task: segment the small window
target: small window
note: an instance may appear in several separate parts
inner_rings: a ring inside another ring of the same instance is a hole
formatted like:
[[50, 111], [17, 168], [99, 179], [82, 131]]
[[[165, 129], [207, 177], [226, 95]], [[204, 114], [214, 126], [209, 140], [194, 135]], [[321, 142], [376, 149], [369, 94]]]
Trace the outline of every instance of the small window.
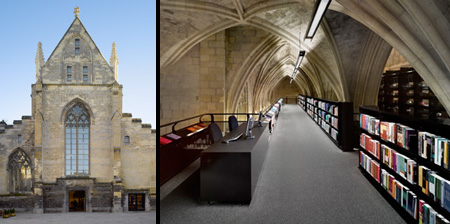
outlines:
[[88, 76], [89, 75], [85, 74], [83, 76], [83, 82], [87, 82], [88, 80]]
[[129, 136], [125, 136], [124, 139], [124, 144], [130, 144], [130, 137]]
[[83, 66], [83, 73], [86, 74], [88, 73], [88, 67], [87, 66]]
[[76, 47], [75, 50], [75, 55], [79, 55], [80, 54], [80, 50], [79, 47]]
[[75, 46], [78, 47], [80, 46], [80, 40], [79, 39], [75, 39]]
[[22, 136], [20, 135], [18, 135], [18, 144], [21, 144], [22, 142]]
[[71, 66], [67, 66], [67, 82], [71, 82], [72, 80], [72, 74], [71, 76], [72, 71], [72, 67]]

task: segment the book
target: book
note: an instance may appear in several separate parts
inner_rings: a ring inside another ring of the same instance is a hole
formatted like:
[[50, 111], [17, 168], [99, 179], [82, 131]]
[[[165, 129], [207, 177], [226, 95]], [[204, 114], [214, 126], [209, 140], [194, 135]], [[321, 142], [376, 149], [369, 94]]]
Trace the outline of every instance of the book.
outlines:
[[421, 224], [425, 223], [423, 222], [424, 218], [423, 209], [425, 203], [424, 200], [419, 200], [419, 223]]
[[388, 122], [388, 141], [394, 143], [395, 145], [396, 141], [396, 132], [395, 123], [389, 122]]
[[402, 191], [402, 201], [401, 205], [406, 211], [407, 209], [407, 201], [409, 189], [407, 187], [403, 186]]
[[430, 208], [430, 212], [429, 223], [431, 223], [435, 224], [436, 222], [436, 217], [437, 213], [431, 206]]
[[388, 122], [380, 122], [380, 137], [385, 140], [388, 141]]
[[447, 139], [439, 137], [436, 137], [434, 140], [434, 148], [435, 154], [434, 163], [440, 166], [443, 166], [443, 153], [445, 145], [444, 145], [447, 140]]
[[411, 191], [412, 198], [413, 196], [412, 207], [412, 213], [411, 213], [415, 220], [416, 218], [417, 220], [418, 215], [417, 202], [417, 196], [412, 192]]
[[444, 142], [444, 146], [443, 161], [443, 165], [445, 169], [449, 169], [449, 159], [447, 158], [449, 158], [448, 154], [449, 142], [448, 140]]
[[397, 145], [403, 148], [405, 148], [406, 144], [405, 146], [404, 136], [403, 133], [404, 135], [404, 128], [405, 126], [401, 124], [395, 124], [396, 131], [397, 135], [396, 137]]
[[165, 136], [165, 137], [169, 138], [173, 140], [177, 140], [181, 138], [182, 137], [173, 133], [170, 133]]
[[399, 154], [397, 152], [396, 160], [397, 158], [396, 165], [397, 165], [396, 170], [397, 173], [404, 178], [407, 179], [407, 161], [410, 159], [404, 156], [405, 155]]
[[445, 180], [444, 183], [444, 190], [443, 201], [444, 199], [443, 204], [445, 206], [443, 206], [446, 210], [450, 212], [450, 182], [447, 180]]
[[395, 198], [398, 204], [399, 203], [401, 206], [402, 202], [402, 193], [403, 185], [398, 181], [396, 181], [395, 186]]
[[166, 145], [172, 142], [173, 141], [164, 137], [160, 137], [160, 144], [162, 145]]
[[386, 146], [383, 143], [381, 146], [381, 150], [383, 153], [383, 163], [387, 165], [388, 166], [389, 166], [390, 156], [391, 152], [390, 154], [390, 148]]
[[407, 160], [407, 179], [410, 183], [415, 184], [417, 180], [417, 174], [416, 169], [417, 171], [417, 165], [416, 161], [412, 160]]
[[434, 172], [430, 172], [428, 177], [429, 179], [429, 192], [428, 196], [434, 200], [435, 200], [435, 189], [436, 191], [435, 184], [435, 176]]
[[428, 204], [424, 204], [423, 207], [423, 223], [425, 224], [429, 224], [430, 222], [429, 223], [430, 217], [429, 219], [430, 215], [430, 208], [431, 208]]
[[408, 151], [409, 150], [411, 149], [411, 145], [413, 141], [417, 142], [417, 131], [411, 128], [407, 127], [406, 128], [406, 132], [405, 130], [406, 135], [405, 140], [405, 147]]
[[442, 182], [444, 179], [440, 176], [436, 174], [434, 174], [435, 180], [435, 194], [434, 201], [438, 203], [439, 204], [441, 204], [442, 198]]

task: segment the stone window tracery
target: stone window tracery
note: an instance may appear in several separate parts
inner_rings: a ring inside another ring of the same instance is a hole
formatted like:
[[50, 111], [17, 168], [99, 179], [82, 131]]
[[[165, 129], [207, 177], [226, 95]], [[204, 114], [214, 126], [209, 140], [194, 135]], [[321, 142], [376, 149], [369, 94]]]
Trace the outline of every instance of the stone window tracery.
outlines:
[[8, 164], [9, 176], [9, 187], [10, 187], [9, 191], [12, 193], [26, 192], [30, 192], [32, 184], [31, 183], [32, 172], [31, 163], [31, 158], [21, 149], [17, 149], [9, 158]]
[[89, 137], [90, 117], [88, 111], [82, 103], [77, 103], [67, 113], [65, 122], [66, 130], [66, 175], [73, 176], [87, 176], [89, 173]]

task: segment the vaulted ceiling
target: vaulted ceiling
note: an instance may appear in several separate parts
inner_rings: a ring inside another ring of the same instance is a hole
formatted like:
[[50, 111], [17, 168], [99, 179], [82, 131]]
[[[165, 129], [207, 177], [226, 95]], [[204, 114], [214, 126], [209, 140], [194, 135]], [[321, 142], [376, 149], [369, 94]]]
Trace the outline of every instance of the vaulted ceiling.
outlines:
[[160, 5], [160, 68], [163, 69], [174, 64], [196, 45], [210, 36], [222, 31], [244, 26], [267, 32], [269, 36], [264, 39], [273, 48], [257, 56], [266, 59], [266, 63], [253, 65], [261, 72], [263, 68], [270, 76], [266, 87], [276, 87], [279, 82], [286, 81], [285, 76], [291, 75], [300, 49], [306, 50], [307, 54], [301, 65], [301, 69], [294, 82], [302, 92], [343, 101], [354, 101], [356, 105], [375, 103], [381, 74], [392, 47], [399, 51], [415, 68], [437, 95], [449, 112], [450, 106], [450, 42], [446, 41], [446, 37], [450, 36], [450, 24], [449, 1], [443, 0], [333, 0], [313, 40], [300, 40], [305, 33], [314, 9], [314, 0], [199, 0], [195, 1], [185, 0], [161, 0]]

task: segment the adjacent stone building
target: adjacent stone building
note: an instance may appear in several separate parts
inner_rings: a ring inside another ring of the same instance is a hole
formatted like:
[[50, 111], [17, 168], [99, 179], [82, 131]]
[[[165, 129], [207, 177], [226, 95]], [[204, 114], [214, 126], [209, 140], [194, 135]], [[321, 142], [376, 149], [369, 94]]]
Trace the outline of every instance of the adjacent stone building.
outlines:
[[93, 212], [99, 211], [116, 212], [135, 210], [147, 211], [154, 207], [156, 192], [156, 171], [155, 130], [148, 124], [142, 124], [141, 120], [133, 118], [131, 114], [122, 112], [122, 86], [118, 82], [118, 60], [114, 42], [109, 65], [102, 55], [78, 17], [78, 8], [75, 9], [75, 19], [46, 62], [39, 41], [36, 59], [36, 83], [32, 85], [32, 116], [23, 116], [21, 121], [14, 121], [13, 125], [8, 125], [4, 122], [0, 122], [0, 196], [0, 208], [9, 208], [13, 207], [17, 210], [31, 210], [36, 213], [80, 211]]

